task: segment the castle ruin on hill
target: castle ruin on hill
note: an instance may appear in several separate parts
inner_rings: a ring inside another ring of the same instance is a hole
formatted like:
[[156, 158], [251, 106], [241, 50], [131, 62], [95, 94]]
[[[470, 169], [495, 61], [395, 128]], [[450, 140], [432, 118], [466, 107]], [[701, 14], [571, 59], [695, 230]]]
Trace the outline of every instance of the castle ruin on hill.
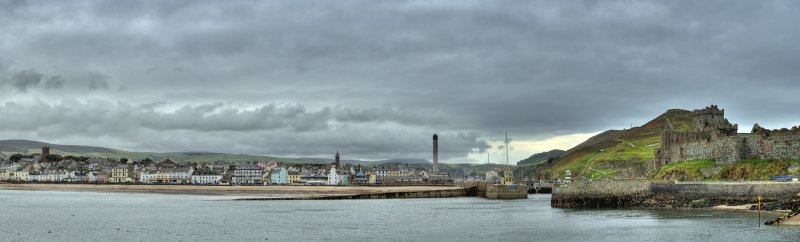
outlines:
[[670, 121], [667, 120], [665, 129], [662, 134], [661, 147], [655, 150], [655, 165], [658, 166], [679, 161], [710, 159], [715, 160], [717, 165], [726, 164], [731, 164], [741, 160], [750, 159], [785, 160], [800, 159], [800, 129], [796, 126], [789, 129], [772, 130], [764, 129], [756, 123], [750, 133], [738, 133], [738, 125], [730, 123], [724, 116], [724, 109], [720, 110], [715, 104], [703, 109], [693, 110], [692, 115], [691, 131], [675, 131]]

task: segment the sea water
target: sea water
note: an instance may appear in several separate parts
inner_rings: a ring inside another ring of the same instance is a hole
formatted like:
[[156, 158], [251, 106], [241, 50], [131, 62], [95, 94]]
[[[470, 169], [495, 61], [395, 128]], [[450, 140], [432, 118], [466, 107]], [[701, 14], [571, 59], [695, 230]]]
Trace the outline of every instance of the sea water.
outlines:
[[[139, 194], [80, 192], [17, 191], [0, 190], [0, 241], [769, 241], [800, 241], [800, 227], [759, 226], [758, 213], [723, 211], [655, 209], [559, 209], [549, 207], [550, 195], [532, 195], [526, 200], [492, 200], [473, 198], [291, 201], [235, 201], [228, 197], [184, 195]], [[762, 213], [762, 222], [778, 215]]]

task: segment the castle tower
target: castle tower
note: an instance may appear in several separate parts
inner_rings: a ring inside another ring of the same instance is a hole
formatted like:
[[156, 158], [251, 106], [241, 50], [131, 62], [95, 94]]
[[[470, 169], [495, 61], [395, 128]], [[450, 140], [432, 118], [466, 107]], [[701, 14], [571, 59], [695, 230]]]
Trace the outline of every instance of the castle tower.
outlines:
[[44, 146], [42, 147], [41, 158], [41, 162], [48, 162], [47, 158], [50, 154], [50, 150], [49, 146]]
[[433, 167], [432, 172], [438, 172], [438, 134], [435, 133], [433, 136], [433, 158], [432, 163], [433, 161]]
[[335, 159], [334, 166], [340, 169], [341, 169], [340, 162], [340, 155], [338, 149], [335, 155]]
[[703, 109], [697, 109], [692, 112], [692, 129], [695, 131], [705, 131], [703, 132], [717, 131], [726, 135], [735, 135], [738, 129], [738, 125], [730, 123], [724, 116], [724, 109], [719, 109], [717, 105], [712, 105]]

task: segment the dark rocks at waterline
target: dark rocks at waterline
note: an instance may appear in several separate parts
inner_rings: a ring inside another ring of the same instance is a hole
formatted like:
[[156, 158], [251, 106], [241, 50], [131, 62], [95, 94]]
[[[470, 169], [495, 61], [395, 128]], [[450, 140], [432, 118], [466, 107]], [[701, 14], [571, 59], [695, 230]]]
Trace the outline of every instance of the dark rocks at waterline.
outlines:
[[763, 198], [762, 203], [769, 204], [774, 203], [775, 208], [767, 207], [769, 209], [793, 209], [791, 202], [779, 202], [791, 200], [800, 188], [800, 183], [763, 183], [753, 182], [731, 183], [693, 183], [679, 184], [664, 182], [634, 181], [619, 182], [588, 182], [572, 183], [556, 188], [553, 194], [551, 203], [552, 207], [573, 208], [595, 208], [644, 207], [691, 208], [704, 208], [719, 205], [740, 205], [758, 203], [758, 195]]
[[572, 197], [564, 198], [566, 197], [552, 198], [551, 201], [551, 207], [572, 208], [609, 208], [630, 207], [641, 206], [645, 198], [637, 196], [606, 196], [602, 197]]
[[[772, 202], [762, 203], [761, 210], [767, 211], [782, 210], [786, 210], [791, 211], [794, 213], [800, 212], [800, 199], [791, 199], [787, 200], [781, 200]], [[749, 210], [756, 210], [758, 209], [757, 205], [753, 205]]]

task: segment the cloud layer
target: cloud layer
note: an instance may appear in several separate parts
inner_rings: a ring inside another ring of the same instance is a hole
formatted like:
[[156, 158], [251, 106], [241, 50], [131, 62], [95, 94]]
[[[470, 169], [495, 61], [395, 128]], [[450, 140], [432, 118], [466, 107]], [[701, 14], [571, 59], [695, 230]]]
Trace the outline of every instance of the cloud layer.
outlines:
[[239, 1], [222, 3], [217, 1], [9, 1], [0, 3], [0, 121], [1, 138], [23, 138], [161, 151], [198, 150], [315, 157], [339, 149], [359, 158], [429, 158], [431, 133], [442, 132], [445, 157], [451, 161], [463, 160], [499, 141], [504, 130], [521, 143], [516, 150], [541, 151], [557, 148], [534, 142], [558, 136], [589, 133], [640, 124], [670, 108], [699, 108], [713, 103], [727, 109], [731, 121], [747, 126], [757, 122], [773, 127], [798, 125], [797, 100], [800, 56], [797, 3], [790, 1], [440, 1]]

